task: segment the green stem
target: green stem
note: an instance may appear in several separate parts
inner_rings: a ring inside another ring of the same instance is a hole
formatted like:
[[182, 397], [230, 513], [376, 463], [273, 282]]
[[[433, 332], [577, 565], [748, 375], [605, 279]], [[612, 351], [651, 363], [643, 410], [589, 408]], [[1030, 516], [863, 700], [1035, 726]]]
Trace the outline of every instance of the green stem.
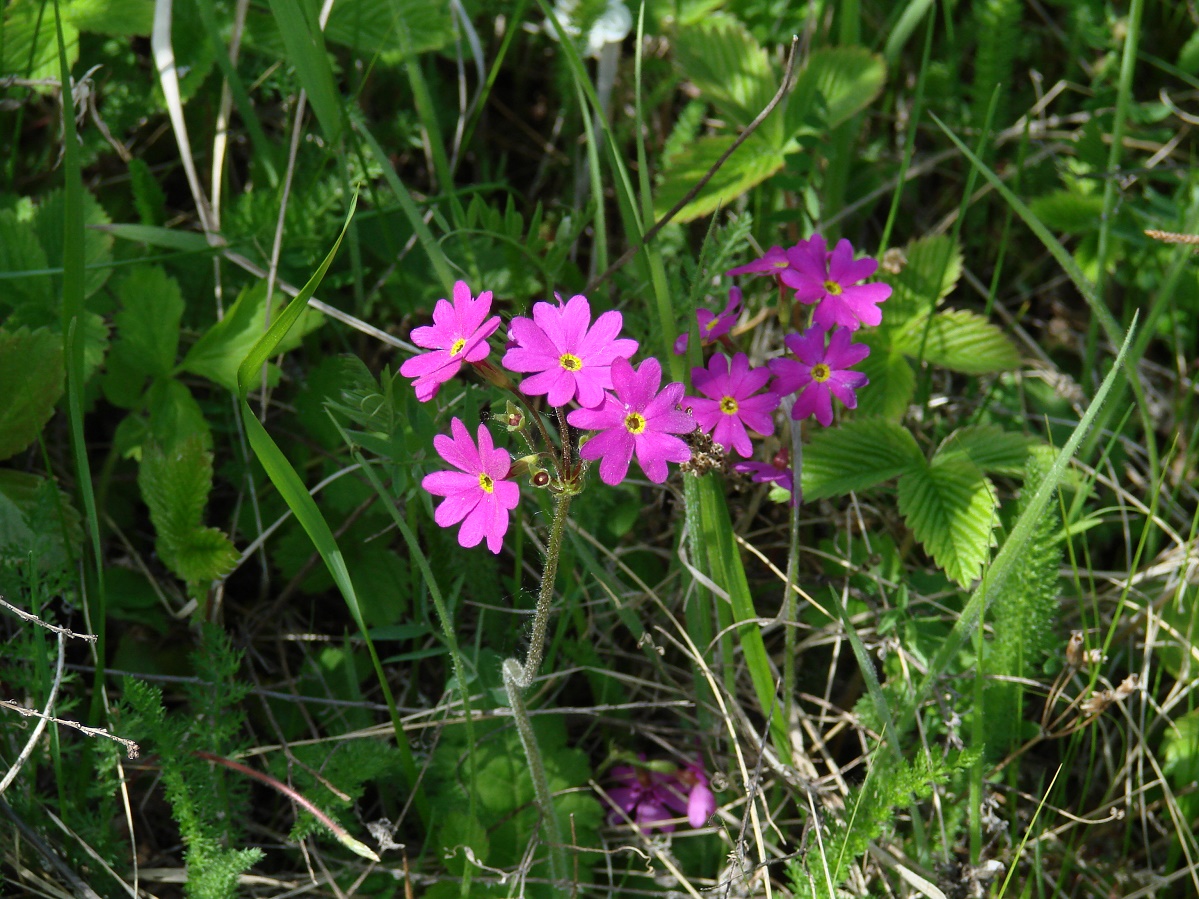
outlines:
[[568, 491], [558, 495], [546, 553], [545, 563], [534, 618], [530, 647], [524, 664], [521, 668], [521, 688], [526, 688], [531, 684], [542, 664], [551, 603], [567, 516], [572, 496]]

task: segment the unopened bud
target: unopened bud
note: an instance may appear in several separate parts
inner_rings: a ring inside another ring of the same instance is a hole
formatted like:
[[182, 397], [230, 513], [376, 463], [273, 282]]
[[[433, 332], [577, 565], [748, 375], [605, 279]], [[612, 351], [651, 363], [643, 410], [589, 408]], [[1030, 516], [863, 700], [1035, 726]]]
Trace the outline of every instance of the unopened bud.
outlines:
[[530, 482], [532, 486], [539, 488], [544, 488], [549, 486], [551, 479], [549, 472], [544, 469], [538, 469], [531, 472], [530, 477]]
[[485, 360], [481, 362], [471, 363], [480, 376], [489, 383], [497, 387], [505, 390], [509, 390], [513, 389], [513, 383], [503, 371]]
[[503, 421], [508, 431], [511, 432], [522, 430], [526, 424], [526, 417], [522, 409], [510, 401], [506, 401], [506, 409]]

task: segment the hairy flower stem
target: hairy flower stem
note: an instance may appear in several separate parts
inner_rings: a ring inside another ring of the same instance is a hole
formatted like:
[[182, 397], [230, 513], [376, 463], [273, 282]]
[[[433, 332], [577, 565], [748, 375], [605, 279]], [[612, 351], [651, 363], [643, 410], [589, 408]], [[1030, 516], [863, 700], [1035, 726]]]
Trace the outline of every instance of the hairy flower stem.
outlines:
[[536, 676], [543, 661], [548, 622], [567, 515], [572, 497], [570, 491], [557, 494], [556, 503], [534, 618], [530, 647], [523, 666], [517, 659], [509, 658], [502, 665], [503, 680], [533, 784], [536, 802], [541, 813], [550, 854], [551, 874], [555, 883], [565, 883], [567, 868], [560, 828], [540, 752], [524, 700], [525, 692]]
[[783, 606], [784, 636], [783, 685], [783, 710], [785, 726], [790, 727], [796, 687], [796, 673], [797, 607], [795, 585], [798, 572], [800, 511], [802, 502], [802, 458], [803, 448], [800, 423], [790, 418], [791, 408], [795, 403], [791, 400], [783, 405], [788, 418], [791, 447], [792, 484], [792, 500], [790, 510], [789, 549]]

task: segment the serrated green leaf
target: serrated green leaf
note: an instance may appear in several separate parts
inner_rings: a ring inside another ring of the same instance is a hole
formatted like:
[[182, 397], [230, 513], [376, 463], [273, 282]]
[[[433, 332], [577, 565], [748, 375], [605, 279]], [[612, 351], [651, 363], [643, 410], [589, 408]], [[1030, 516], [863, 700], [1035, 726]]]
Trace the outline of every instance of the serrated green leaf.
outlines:
[[868, 489], [925, 465], [925, 460], [912, 434], [897, 424], [883, 419], [862, 419], [846, 423], [838, 428], [825, 429], [815, 434], [804, 451], [802, 477], [803, 495], [806, 501]]
[[673, 42], [674, 59], [682, 74], [698, 88], [703, 97], [736, 123], [743, 126], [749, 124], [771, 100], [778, 87], [778, 81], [765, 51], [737, 18], [728, 14], [716, 13], [692, 25], [679, 28]]
[[13, 210], [0, 210], [0, 308], [7, 306], [13, 308], [26, 304], [48, 308], [55, 304], [52, 293], [50, 276], [44, 272], [50, 266], [33, 226], [29, 222], [20, 221]]
[[1089, 194], [1081, 194], [1066, 190], [1060, 190], [1031, 200], [1028, 205], [1031, 211], [1048, 228], [1055, 231], [1075, 234], [1098, 230], [1104, 204], [1103, 193]]
[[[782, 151], [756, 136], [750, 136], [728, 159], [694, 199], [683, 208], [674, 220], [681, 223], [691, 221], [727, 205], [784, 167], [785, 161]], [[734, 136], [703, 137], [677, 156], [663, 178], [655, 197], [655, 216], [661, 217], [683, 198], [699, 179], [705, 175], [735, 140]]]
[[[102, 288], [111, 274], [113, 236], [105, 231], [91, 226], [104, 226], [111, 223], [106, 212], [90, 193], [84, 190], [82, 197], [84, 225], [88, 226], [84, 233], [84, 298], [90, 297]], [[63, 266], [64, 194], [62, 188], [48, 192], [37, 208], [33, 221], [34, 226], [50, 267], [59, 268]]]
[[994, 540], [997, 498], [993, 485], [972, 462], [963, 457], [951, 457], [913, 468], [899, 478], [898, 501], [900, 511], [913, 534], [948, 577], [966, 587], [977, 578]]
[[212, 486], [212, 456], [198, 435], [176, 441], [168, 450], [154, 443], [143, 446], [138, 483], [157, 535], [156, 548], [163, 561], [176, 575], [190, 583], [199, 583], [219, 577], [231, 568], [238, 555], [226, 536], [217, 529], [203, 527], [203, 514]]
[[188, 387], [177, 379], [160, 379], [151, 385], [146, 395], [146, 407], [148, 414], [148, 433], [145, 438], [154, 441], [165, 449], [170, 449], [181, 439], [198, 438], [205, 450], [212, 449], [212, 439], [209, 425], [199, 405]]
[[858, 418], [878, 417], [898, 422], [903, 417], [915, 393], [916, 385], [915, 372], [903, 353], [893, 348], [882, 329], [862, 329], [856, 336], [857, 341], [870, 346], [871, 354], [855, 367], [869, 378], [869, 384], [857, 391], [858, 404], [856, 414]]
[[966, 458], [982, 471], [1015, 476], [1022, 474], [1029, 460], [1030, 452], [1036, 441], [1022, 434], [1007, 431], [995, 424], [988, 423], [960, 428], [949, 435], [938, 449], [934, 457], [934, 465], [953, 458]]
[[[0, 72], [36, 81], [52, 81], [52, 85], [35, 85], [34, 89], [44, 94], [57, 90], [60, 74], [53, 6], [38, 2], [6, 3], [0, 28], [3, 39], [0, 43]], [[68, 21], [63, 21], [62, 25], [68, 65], [74, 65], [79, 56], [79, 31]]]
[[151, 377], [168, 377], [175, 367], [179, 338], [179, 332], [184, 303], [178, 283], [159, 266], [139, 266], [121, 282], [117, 290], [123, 309], [114, 317], [119, 337], [112, 351], [123, 363]]
[[892, 274], [883, 272], [881, 279], [892, 286], [893, 292], [884, 309], [884, 327], [913, 316], [925, 314], [953, 291], [961, 275], [963, 259], [960, 246], [948, 235], [935, 235], [914, 240], [904, 249], [905, 261], [900, 272]]
[[81, 32], [118, 36], [149, 35], [152, 27], [154, 14], [154, 0], [74, 0], [64, 8], [64, 19]]
[[[179, 368], [184, 371], [203, 376], [230, 390], [238, 390], [237, 377], [238, 369], [242, 361], [265, 331], [265, 282], [258, 282], [241, 294], [222, 320], [214, 324], [189, 350]], [[303, 309], [298, 323], [275, 350], [282, 353], [297, 346], [303, 335], [313, 330], [323, 322], [323, 316], [311, 309]], [[276, 321], [281, 301], [276, 293], [272, 321]], [[253, 374], [248, 389], [257, 386], [261, 366]]]
[[[28, 563], [31, 556], [40, 571], [46, 572], [67, 564], [74, 557], [83, 538], [81, 517], [68, 496], [61, 491], [53, 480], [24, 472], [0, 468], [0, 562]], [[8, 592], [3, 576], [4, 565], [0, 565], [0, 595]]]
[[882, 57], [860, 46], [818, 48], [812, 52], [796, 80], [787, 104], [785, 119], [787, 134], [792, 135], [804, 128], [809, 116], [818, 116], [823, 130], [831, 130], [864, 109], [879, 96], [885, 83], [886, 67]]
[[1017, 348], [1002, 330], [981, 316], [967, 310], [948, 310], [935, 313], [924, 337], [926, 317], [922, 316], [912, 319], [894, 336], [895, 347], [908, 355], [919, 356], [923, 348], [923, 359], [934, 365], [965, 374], [984, 374], [1018, 369], [1022, 363]]
[[22, 328], [12, 332], [0, 329], [0, 385], [7, 385], [0, 393], [0, 460], [6, 459], [22, 451], [37, 438], [38, 433], [52, 416], [57, 402], [63, 393], [65, 372], [63, 362], [61, 337], [47, 328], [32, 330]]

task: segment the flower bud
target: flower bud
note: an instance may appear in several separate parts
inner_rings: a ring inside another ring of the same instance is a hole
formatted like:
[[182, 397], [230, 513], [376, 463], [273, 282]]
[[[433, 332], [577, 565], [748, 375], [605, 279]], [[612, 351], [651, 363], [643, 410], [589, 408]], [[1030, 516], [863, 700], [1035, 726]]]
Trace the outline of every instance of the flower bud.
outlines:
[[519, 406], [510, 401], [507, 401], [505, 414], [503, 420], [505, 426], [509, 432], [519, 431], [524, 429], [526, 425], [526, 416]]

